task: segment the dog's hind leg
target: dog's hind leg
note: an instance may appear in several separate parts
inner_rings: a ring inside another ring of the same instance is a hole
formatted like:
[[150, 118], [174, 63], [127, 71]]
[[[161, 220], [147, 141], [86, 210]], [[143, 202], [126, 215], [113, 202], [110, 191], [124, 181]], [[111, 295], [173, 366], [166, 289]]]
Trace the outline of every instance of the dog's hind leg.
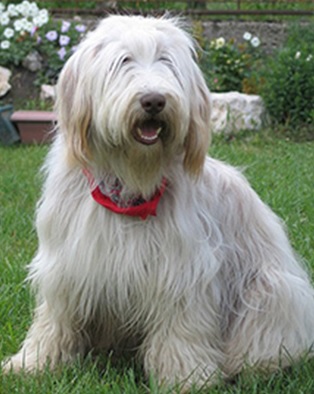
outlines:
[[228, 336], [226, 342], [226, 357], [225, 372], [231, 376], [239, 372], [244, 367], [249, 366], [270, 371], [287, 366], [309, 354], [314, 343], [314, 298], [313, 290], [306, 278], [278, 268], [269, 267], [266, 272], [261, 272], [252, 282], [243, 296], [239, 308], [235, 312], [231, 326], [228, 331]]
[[235, 173], [233, 179], [226, 185], [228, 198], [224, 199], [225, 206], [220, 207], [218, 219], [221, 224], [225, 239], [222, 248], [222, 265], [219, 273], [222, 301], [222, 325], [226, 356], [225, 372], [229, 375], [236, 374], [247, 365], [273, 370], [291, 364], [292, 360], [297, 360], [309, 351], [314, 341], [314, 291], [305, 268], [291, 247], [282, 222], [259, 198]]
[[62, 362], [66, 363], [71, 361], [80, 355], [85, 355], [88, 339], [82, 331], [76, 331], [68, 316], [63, 315], [59, 320], [49, 308], [45, 301], [36, 309], [34, 320], [21, 349], [17, 354], [4, 361], [2, 369], [7, 372], [11, 370], [16, 371], [23, 369], [26, 371], [32, 371], [41, 370], [47, 366], [51, 368], [55, 367], [58, 362]]

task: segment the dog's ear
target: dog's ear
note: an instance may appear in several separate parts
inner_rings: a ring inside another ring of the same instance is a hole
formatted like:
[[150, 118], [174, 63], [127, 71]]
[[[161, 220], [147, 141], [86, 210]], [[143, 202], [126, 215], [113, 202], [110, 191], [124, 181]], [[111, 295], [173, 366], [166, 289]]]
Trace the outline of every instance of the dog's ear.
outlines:
[[64, 137], [67, 143], [68, 153], [68, 159], [72, 162], [78, 163], [84, 168], [88, 162], [90, 157], [89, 135], [92, 113], [91, 99], [88, 88], [79, 76], [77, 65], [70, 59], [61, 72], [57, 86], [57, 97], [55, 109], [57, 114], [59, 131], [64, 134]]
[[189, 131], [185, 141], [185, 148], [184, 167], [186, 171], [193, 175], [197, 176], [201, 173], [209, 146], [211, 134], [210, 131], [210, 111], [211, 109], [209, 92], [203, 77], [199, 69], [195, 70], [195, 76], [193, 79], [191, 102]]

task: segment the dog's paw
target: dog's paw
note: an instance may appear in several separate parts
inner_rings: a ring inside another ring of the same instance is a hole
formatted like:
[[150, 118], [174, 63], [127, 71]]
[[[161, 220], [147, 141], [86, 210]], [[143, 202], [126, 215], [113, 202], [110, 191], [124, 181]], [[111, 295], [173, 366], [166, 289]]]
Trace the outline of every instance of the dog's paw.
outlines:
[[24, 353], [20, 352], [13, 356], [4, 360], [1, 364], [1, 369], [4, 374], [11, 372], [18, 373], [22, 371], [29, 372], [39, 369], [38, 364], [38, 362], [30, 357], [26, 358]]
[[8, 373], [12, 371], [14, 372], [18, 372], [22, 370], [24, 368], [23, 361], [18, 355], [16, 355], [1, 362], [1, 369], [3, 373]]

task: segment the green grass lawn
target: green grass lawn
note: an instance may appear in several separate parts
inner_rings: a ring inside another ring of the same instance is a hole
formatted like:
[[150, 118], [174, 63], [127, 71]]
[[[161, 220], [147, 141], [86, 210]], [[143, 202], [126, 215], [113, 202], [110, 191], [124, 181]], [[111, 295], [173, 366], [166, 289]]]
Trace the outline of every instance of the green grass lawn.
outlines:
[[[48, 147], [32, 146], [19, 146], [11, 148], [0, 147], [0, 323], [0, 360], [16, 351], [24, 337], [31, 320], [31, 316], [34, 300], [27, 284], [23, 282], [26, 275], [26, 265], [31, 259], [36, 249], [36, 236], [33, 225], [35, 205], [40, 193], [41, 177], [37, 174]], [[314, 142], [297, 143], [265, 135], [246, 133], [229, 142], [217, 137], [209, 153], [213, 156], [222, 159], [243, 169], [255, 189], [260, 195], [286, 222], [291, 241], [295, 248], [307, 261], [314, 272], [314, 205], [313, 201], [314, 181]], [[72, 366], [60, 368], [52, 373], [48, 371], [32, 376], [11, 374], [4, 376], [0, 373], [0, 394], [23, 393], [37, 394], [56, 393], [64, 394], [77, 393], [166, 393], [171, 391], [157, 389], [153, 381], [145, 381], [140, 367], [133, 361], [122, 361], [112, 366], [109, 359], [102, 358], [97, 366], [91, 360], [79, 361]], [[241, 393], [274, 393], [309, 394], [314, 393], [314, 361], [305, 361], [297, 364], [288, 370], [279, 372], [270, 376], [264, 376], [251, 371], [242, 374], [232, 382], [222, 382], [219, 386], [194, 392], [214, 394]]]

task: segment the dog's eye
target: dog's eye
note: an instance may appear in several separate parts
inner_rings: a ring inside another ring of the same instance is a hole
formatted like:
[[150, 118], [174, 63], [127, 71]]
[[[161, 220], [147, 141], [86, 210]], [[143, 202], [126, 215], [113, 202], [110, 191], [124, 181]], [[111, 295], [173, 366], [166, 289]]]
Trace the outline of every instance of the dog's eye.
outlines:
[[124, 65], [128, 64], [129, 62], [130, 64], [131, 58], [132, 57], [126, 56], [123, 58], [122, 59], [121, 64]]
[[166, 57], [167, 56], [163, 56], [158, 59], [160, 62], [161, 62], [165, 63], [170, 64], [172, 63], [170, 58]]

